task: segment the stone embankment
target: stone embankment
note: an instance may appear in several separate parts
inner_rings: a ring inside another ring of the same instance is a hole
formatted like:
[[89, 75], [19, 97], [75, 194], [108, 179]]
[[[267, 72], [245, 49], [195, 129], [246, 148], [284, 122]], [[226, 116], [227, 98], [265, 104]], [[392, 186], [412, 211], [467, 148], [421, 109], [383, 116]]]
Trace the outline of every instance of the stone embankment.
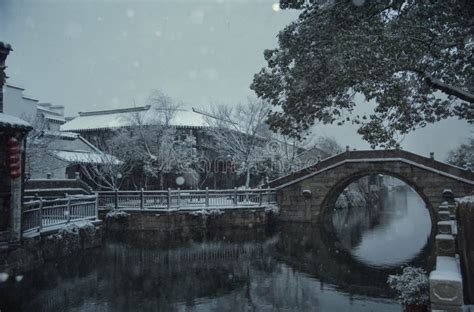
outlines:
[[236, 208], [234, 209], [209, 209], [168, 212], [160, 212], [148, 210], [101, 212], [100, 217], [104, 220], [106, 232], [110, 233], [148, 231], [152, 231], [156, 233], [156, 237], [165, 240], [172, 238], [177, 240], [195, 237], [204, 237], [211, 232], [231, 232], [236, 229], [255, 228], [264, 228], [272, 222], [276, 210], [269, 208]]
[[84, 222], [80, 223], [74, 223], [68, 224], [58, 229], [40, 234], [32, 237], [24, 238], [21, 245], [14, 248], [0, 250], [0, 273], [10, 276], [17, 275], [34, 269], [39, 267], [46, 261], [54, 261], [66, 256], [74, 255], [82, 250], [100, 246], [102, 243], [102, 227], [99, 222]]

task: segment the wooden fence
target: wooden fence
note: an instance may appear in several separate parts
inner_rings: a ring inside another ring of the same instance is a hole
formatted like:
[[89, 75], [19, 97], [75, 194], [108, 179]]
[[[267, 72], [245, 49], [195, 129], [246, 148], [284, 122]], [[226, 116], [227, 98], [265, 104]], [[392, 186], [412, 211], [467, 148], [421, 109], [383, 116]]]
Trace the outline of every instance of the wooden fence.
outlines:
[[43, 200], [42, 198], [24, 203], [23, 205], [22, 220], [22, 229], [24, 233], [32, 232], [36, 231], [40, 232], [42, 229], [68, 223], [87, 220], [95, 220], [98, 216], [98, 199], [97, 195], [69, 196], [65, 198]]
[[104, 191], [98, 192], [98, 207], [104, 209], [148, 209], [171, 210], [186, 210], [216, 208], [214, 209], [238, 207], [239, 208], [267, 206], [276, 202], [276, 195], [274, 189], [255, 189], [241, 190], [237, 189], [217, 190], [211, 190], [207, 189], [203, 190], [173, 190], [169, 189], [166, 191], [144, 191], [143, 189], [139, 191]]

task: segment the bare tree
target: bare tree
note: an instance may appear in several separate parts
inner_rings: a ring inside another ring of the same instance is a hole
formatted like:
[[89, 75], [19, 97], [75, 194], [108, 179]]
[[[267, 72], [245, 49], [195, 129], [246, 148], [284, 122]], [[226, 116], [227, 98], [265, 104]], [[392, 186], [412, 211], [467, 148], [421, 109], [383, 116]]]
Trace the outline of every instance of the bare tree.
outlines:
[[101, 189], [112, 190], [119, 190], [125, 178], [130, 174], [134, 167], [135, 163], [129, 158], [125, 160], [120, 160], [115, 156], [121, 156], [125, 158], [129, 155], [133, 154], [133, 142], [127, 138], [126, 133], [122, 133], [106, 142], [103, 146], [99, 146], [97, 151], [94, 153], [90, 153], [78, 154], [76, 161], [81, 166], [81, 172], [89, 182], [91, 182]]
[[330, 157], [339, 154], [343, 152], [343, 149], [341, 145], [336, 141], [334, 137], [326, 136], [319, 136], [312, 145], [314, 146], [312, 147], [318, 149], [321, 154], [321, 157], [324, 158]]
[[174, 101], [173, 99], [159, 91], [153, 90], [147, 102], [152, 106], [149, 110], [145, 111], [132, 112], [127, 116], [129, 127], [122, 129], [123, 135], [114, 137], [117, 140], [126, 140], [131, 142], [131, 146], [127, 147], [128, 151], [120, 151], [121, 159], [129, 163], [132, 169], [136, 169], [143, 175], [143, 179], [140, 183], [141, 186], [146, 188], [150, 179], [159, 178], [160, 188], [163, 188], [164, 183], [163, 178], [164, 173], [178, 173], [185, 172], [197, 159], [195, 147], [196, 141], [194, 137], [180, 132], [177, 128], [172, 125], [172, 121], [180, 110], [180, 104]]
[[[48, 153], [49, 146], [59, 138], [59, 133], [54, 131], [49, 131], [48, 126], [48, 122], [40, 115], [24, 115], [21, 117], [32, 125], [32, 129], [28, 134], [26, 142], [25, 165], [25, 179], [29, 179], [33, 174], [35, 172], [39, 172], [44, 171], [44, 155]], [[54, 169], [53, 167], [48, 169]]]
[[206, 120], [210, 128], [209, 132], [212, 138], [212, 146], [208, 147], [215, 150], [221, 156], [231, 158], [236, 167], [235, 168], [238, 174], [245, 175], [245, 187], [250, 187], [251, 171], [256, 168], [263, 158], [270, 155], [265, 145], [270, 140], [271, 134], [265, 122], [270, 110], [270, 105], [264, 101], [249, 97], [245, 104], [239, 104], [233, 107], [220, 104], [214, 106]]
[[300, 157], [309, 147], [308, 141], [277, 133], [267, 145], [271, 156], [271, 167], [269, 172], [270, 178], [276, 178], [280, 176], [292, 173], [301, 169], [306, 165], [305, 161]]

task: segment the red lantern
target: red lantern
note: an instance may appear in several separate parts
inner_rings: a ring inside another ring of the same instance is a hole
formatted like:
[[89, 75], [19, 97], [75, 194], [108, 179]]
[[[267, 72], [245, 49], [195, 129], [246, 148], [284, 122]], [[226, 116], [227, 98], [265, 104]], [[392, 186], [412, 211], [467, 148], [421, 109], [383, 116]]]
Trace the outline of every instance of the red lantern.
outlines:
[[21, 161], [19, 143], [17, 139], [15, 138], [10, 138], [7, 142], [7, 150], [9, 163], [10, 175], [11, 179], [15, 179], [20, 177], [21, 175], [21, 166], [20, 159]]

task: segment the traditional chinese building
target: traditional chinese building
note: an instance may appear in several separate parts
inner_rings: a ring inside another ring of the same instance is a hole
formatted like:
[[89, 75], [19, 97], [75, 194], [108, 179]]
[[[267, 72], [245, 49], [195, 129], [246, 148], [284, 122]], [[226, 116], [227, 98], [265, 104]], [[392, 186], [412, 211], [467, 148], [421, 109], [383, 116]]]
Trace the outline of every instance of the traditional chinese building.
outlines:
[[0, 41], [0, 142], [1, 146], [0, 151], [0, 246], [7, 247], [18, 243], [21, 239], [21, 207], [24, 171], [25, 154], [24, 151], [26, 137], [31, 128], [30, 124], [20, 118], [7, 114], [3, 112], [3, 87], [7, 77], [5, 73], [5, 60], [11, 50], [11, 46]]

